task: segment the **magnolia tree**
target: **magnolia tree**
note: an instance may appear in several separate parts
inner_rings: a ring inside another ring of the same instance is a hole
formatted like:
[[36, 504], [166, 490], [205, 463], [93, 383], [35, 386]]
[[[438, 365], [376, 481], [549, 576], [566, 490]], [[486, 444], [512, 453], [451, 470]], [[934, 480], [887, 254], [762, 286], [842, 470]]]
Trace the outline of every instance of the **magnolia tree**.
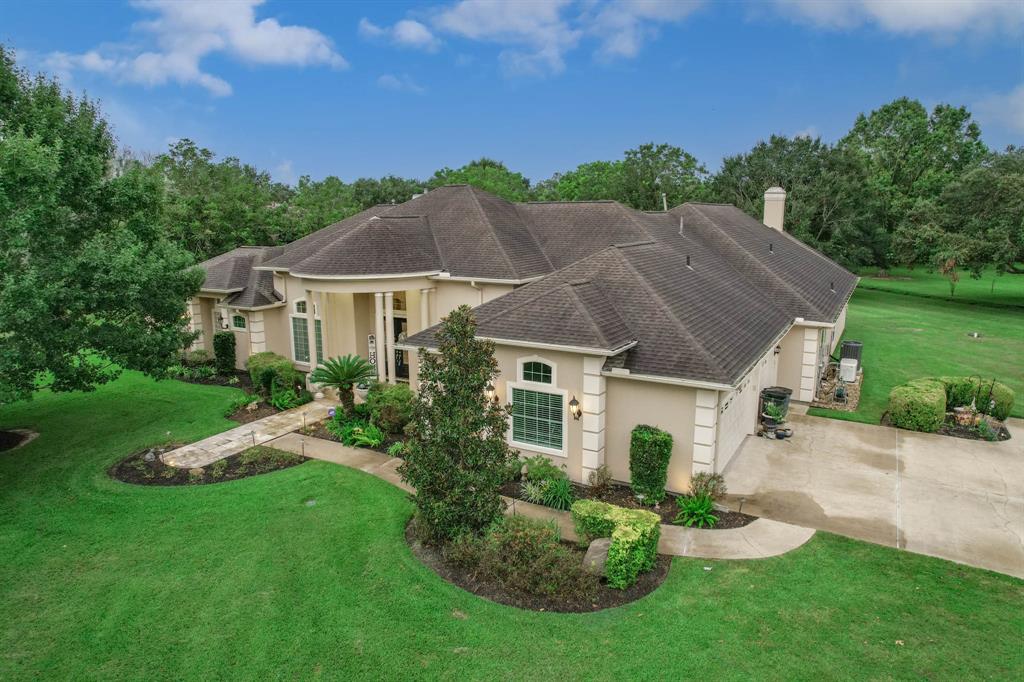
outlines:
[[408, 431], [407, 454], [399, 471], [404, 481], [417, 489], [413, 497], [417, 510], [417, 519], [426, 535], [436, 541], [445, 541], [466, 533], [480, 533], [503, 513], [503, 503], [499, 490], [516, 455], [506, 443], [508, 409], [488, 400], [484, 391], [498, 373], [493, 343], [475, 338], [476, 323], [469, 306], [461, 306], [444, 319], [437, 333], [438, 353], [419, 350], [419, 394]]

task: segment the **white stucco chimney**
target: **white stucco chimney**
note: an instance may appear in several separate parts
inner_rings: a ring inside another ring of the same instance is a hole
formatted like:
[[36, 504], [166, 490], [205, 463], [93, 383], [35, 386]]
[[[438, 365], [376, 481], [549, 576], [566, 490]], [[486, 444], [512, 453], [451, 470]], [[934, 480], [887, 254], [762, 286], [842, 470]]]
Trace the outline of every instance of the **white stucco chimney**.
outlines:
[[786, 194], [785, 190], [776, 186], [766, 190], [764, 197], [764, 206], [763, 223], [768, 226], [779, 231], [783, 231], [784, 214]]

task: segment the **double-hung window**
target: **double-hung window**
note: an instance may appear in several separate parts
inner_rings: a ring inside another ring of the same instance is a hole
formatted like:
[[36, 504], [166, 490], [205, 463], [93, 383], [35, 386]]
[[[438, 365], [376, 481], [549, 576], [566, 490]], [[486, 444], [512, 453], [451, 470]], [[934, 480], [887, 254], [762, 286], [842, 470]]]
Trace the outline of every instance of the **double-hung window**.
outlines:
[[[294, 308], [295, 312], [291, 317], [293, 349], [294, 361], [301, 363], [309, 363], [309, 344], [307, 320], [308, 314], [306, 301], [300, 300], [295, 303]], [[324, 360], [323, 350], [323, 340], [321, 319], [314, 319], [316, 351], [318, 363]]]
[[526, 447], [535, 446], [560, 452], [563, 451], [564, 427], [564, 395], [560, 392], [551, 392], [543, 390], [543, 384], [551, 385], [553, 381], [552, 365], [537, 361], [527, 361], [522, 364], [521, 375], [523, 384], [511, 386], [512, 418], [512, 441]]

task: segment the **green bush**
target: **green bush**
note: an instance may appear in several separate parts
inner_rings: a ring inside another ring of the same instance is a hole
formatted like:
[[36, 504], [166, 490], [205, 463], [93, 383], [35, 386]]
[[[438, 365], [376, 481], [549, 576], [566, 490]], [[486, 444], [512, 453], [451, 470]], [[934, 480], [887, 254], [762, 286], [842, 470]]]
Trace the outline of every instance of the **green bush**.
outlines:
[[543, 483], [542, 503], [547, 506], [564, 511], [570, 508], [575, 499], [575, 492], [571, 483], [568, 478], [560, 478], [547, 481]]
[[630, 445], [630, 472], [632, 489], [645, 504], [653, 505], [662, 501], [666, 494], [667, 471], [671, 454], [673, 440], [671, 434], [654, 427], [646, 425], [639, 425], [632, 430]]
[[905, 429], [924, 432], [935, 432], [942, 424], [945, 418], [946, 406], [946, 391], [942, 382], [931, 379], [918, 379], [892, 389], [890, 393], [888, 410], [890, 419], [893, 425]]
[[268, 403], [278, 410], [286, 410], [295, 408], [312, 401], [312, 395], [306, 390], [298, 390], [293, 387], [283, 388], [276, 384], [272, 384], [271, 393], [268, 399]]
[[407, 384], [398, 384], [375, 383], [370, 389], [367, 395], [366, 404], [372, 422], [388, 434], [400, 433], [411, 420], [416, 396]]
[[192, 351], [187, 352], [185, 358], [186, 364], [195, 365], [209, 364], [212, 359], [209, 352], [204, 349], [197, 349]]
[[525, 478], [531, 481], [538, 482], [544, 482], [568, 478], [564, 469], [556, 465], [549, 459], [541, 454], [525, 459], [524, 464], [526, 468]]
[[387, 450], [387, 454], [391, 457], [396, 457], [400, 458], [404, 456], [405, 452], [405, 446], [404, 442], [395, 442], [390, 445]]
[[936, 379], [945, 385], [947, 409], [969, 405], [976, 400], [976, 407], [981, 413], [990, 415], [1001, 421], [1005, 420], [1009, 415], [1014, 403], [1015, 397], [1013, 389], [1002, 383], [991, 379], [985, 380], [974, 377], [940, 377]]
[[660, 536], [660, 517], [649, 511], [637, 509], [628, 509], [593, 500], [578, 500], [572, 505], [571, 510], [576, 530], [582, 544], [589, 544], [594, 538], [607, 537], [611, 539], [605, 571], [609, 586], [620, 589], [625, 589], [634, 584], [639, 574], [654, 567], [656, 561], [658, 541]]
[[365, 421], [354, 418], [345, 418], [343, 412], [339, 411], [334, 418], [325, 423], [327, 430], [345, 445], [360, 447], [378, 447], [384, 440], [385, 435], [378, 427]]
[[221, 374], [229, 374], [235, 371], [236, 357], [236, 340], [234, 332], [215, 332], [213, 339], [214, 355], [216, 371]]
[[713, 501], [710, 495], [704, 493], [691, 497], [678, 499], [677, 503], [680, 510], [674, 521], [675, 524], [689, 527], [696, 526], [700, 528], [711, 528], [717, 523], [718, 517], [714, 515]]
[[498, 519], [481, 538], [468, 533], [446, 544], [443, 551], [446, 560], [473, 573], [476, 579], [498, 583], [508, 589], [525, 594], [577, 601], [594, 598], [599, 588], [599, 579], [586, 571], [576, 555], [560, 543], [559, 531], [554, 523], [514, 515]]
[[262, 352], [251, 355], [248, 359], [246, 364], [253, 386], [267, 396], [271, 395], [275, 383], [280, 387], [301, 389], [304, 384], [302, 374], [294, 368], [291, 361], [273, 352]]
[[705, 495], [715, 501], [725, 495], [727, 488], [724, 478], [721, 474], [704, 472], [700, 472], [692, 476], [690, 484], [690, 493], [692, 497], [698, 497]]
[[254, 394], [245, 394], [232, 400], [224, 412], [224, 417], [229, 417], [239, 410], [251, 404], [260, 400], [259, 396]]

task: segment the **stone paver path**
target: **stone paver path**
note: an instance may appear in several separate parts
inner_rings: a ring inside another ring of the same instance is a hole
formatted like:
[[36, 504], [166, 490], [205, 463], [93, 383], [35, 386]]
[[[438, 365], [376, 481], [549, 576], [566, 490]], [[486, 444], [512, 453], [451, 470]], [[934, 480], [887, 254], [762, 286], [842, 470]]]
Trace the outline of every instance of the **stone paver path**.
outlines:
[[[662, 524], [658, 552], [669, 555], [714, 559], [759, 559], [783, 554], [805, 544], [815, 534], [813, 529], [765, 519], [759, 519], [745, 527], [725, 530], [707, 530]], [[268, 443], [271, 447], [361, 470], [408, 491], [413, 490], [401, 480], [396, 471], [402, 460], [374, 451], [346, 446], [336, 442], [289, 433]], [[578, 540], [570, 513], [506, 497], [507, 513], [557, 521], [564, 539]]]
[[192, 444], [165, 453], [160, 457], [165, 464], [179, 468], [193, 468], [204, 467], [216, 461], [237, 453], [255, 445], [263, 445], [272, 440], [303, 427], [304, 423], [309, 426], [327, 418], [328, 410], [337, 404], [327, 400], [319, 400], [308, 404], [245, 424]]

